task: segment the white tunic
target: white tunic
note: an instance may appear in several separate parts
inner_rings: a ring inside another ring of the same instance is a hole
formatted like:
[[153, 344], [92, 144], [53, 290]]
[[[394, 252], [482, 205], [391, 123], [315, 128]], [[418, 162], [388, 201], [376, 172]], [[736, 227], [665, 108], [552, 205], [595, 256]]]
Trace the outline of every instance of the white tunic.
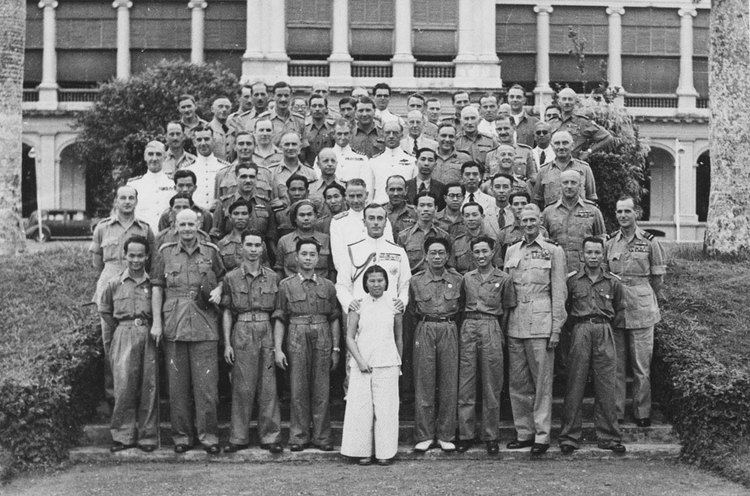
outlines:
[[142, 219], [148, 223], [154, 233], [159, 232], [158, 225], [160, 217], [163, 211], [169, 208], [169, 202], [171, 198], [175, 193], [175, 186], [173, 181], [162, 171], [155, 173], [147, 171], [145, 175], [129, 180], [127, 184], [137, 190], [138, 198], [138, 202], [136, 207], [135, 214], [138, 218]]
[[[368, 294], [363, 299], [360, 306], [358, 332], [356, 341], [361, 357], [372, 367], [380, 367], [399, 366], [401, 362], [395, 342], [394, 329], [394, 318], [396, 311], [392, 299], [384, 295], [377, 299]], [[352, 358], [351, 366], [356, 367], [356, 361]]]
[[338, 275], [336, 284], [337, 296], [342, 307], [346, 311], [354, 299], [363, 299], [366, 295], [362, 283], [364, 272], [369, 266], [377, 264], [383, 267], [388, 274], [389, 285], [383, 296], [390, 299], [399, 298], [406, 307], [408, 303], [408, 292], [411, 273], [409, 262], [405, 250], [401, 247], [381, 237], [376, 239], [368, 236], [347, 246], [346, 256], [349, 260], [337, 267]]
[[[350, 180], [354, 178], [358, 178], [363, 179], [366, 183], [369, 179], [367, 164], [368, 160], [367, 156], [359, 154], [353, 151], [349, 145], [343, 148], [335, 144], [332, 148], [337, 157], [337, 166], [335, 174], [337, 182], [339, 182], [343, 185]], [[317, 157], [314, 166], [314, 171], [319, 179], [322, 175], [318, 163]]]
[[395, 175], [403, 176], [406, 181], [417, 176], [417, 171], [415, 158], [403, 151], [399, 146], [393, 149], [386, 148], [383, 153], [370, 159], [368, 163], [369, 173], [371, 179], [368, 182], [369, 196], [374, 203], [384, 204], [389, 201], [386, 191], [386, 184], [388, 177]]
[[[356, 212], [350, 209], [333, 217], [331, 222], [329, 231], [330, 235], [331, 253], [334, 265], [337, 269], [343, 263], [348, 263], [347, 245], [367, 237], [367, 230], [364, 224], [363, 212]], [[392, 228], [390, 221], [386, 220], [386, 224], [383, 237], [390, 242], [394, 241], [393, 237]]]
[[197, 182], [196, 189], [193, 195], [193, 199], [195, 204], [206, 210], [210, 210], [215, 205], [215, 180], [217, 172], [229, 163], [220, 160], [212, 154], [208, 156], [198, 154], [194, 163], [184, 169], [190, 170], [196, 174]]

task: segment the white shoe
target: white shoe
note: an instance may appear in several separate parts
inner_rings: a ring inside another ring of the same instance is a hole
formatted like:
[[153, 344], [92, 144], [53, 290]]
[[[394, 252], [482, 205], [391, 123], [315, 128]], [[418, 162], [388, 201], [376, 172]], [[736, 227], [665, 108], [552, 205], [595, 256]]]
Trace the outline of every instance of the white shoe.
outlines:
[[431, 440], [427, 440], [417, 443], [414, 447], [414, 451], [417, 452], [423, 453], [427, 451], [432, 447], [433, 441]]
[[454, 443], [446, 441], [438, 440], [438, 443], [442, 451], [447, 452], [452, 452], [456, 450], [456, 447]]

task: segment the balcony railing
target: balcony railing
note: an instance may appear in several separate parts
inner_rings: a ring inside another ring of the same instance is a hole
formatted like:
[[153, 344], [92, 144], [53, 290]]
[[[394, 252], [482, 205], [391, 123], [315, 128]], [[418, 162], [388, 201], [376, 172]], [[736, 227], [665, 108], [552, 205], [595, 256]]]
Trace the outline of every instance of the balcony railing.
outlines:
[[289, 77], [328, 77], [330, 73], [328, 64], [326, 61], [314, 60], [291, 60], [288, 64], [287, 72]]
[[625, 95], [625, 106], [628, 107], [651, 108], [677, 108], [678, 104], [678, 99], [676, 95], [660, 94], [644, 94], [640, 95]]
[[38, 90], [35, 88], [24, 88], [23, 91], [22, 102], [39, 102], [39, 97]]
[[351, 65], [351, 77], [374, 78], [391, 78], [393, 73], [391, 63], [390, 61], [354, 61]]
[[697, 98], [696, 103], [696, 108], [701, 109], [708, 109], [709, 107], [709, 98]]
[[451, 62], [416, 62], [414, 68], [414, 78], [455, 78], [455, 65]]
[[99, 92], [99, 88], [60, 88], [58, 91], [58, 102], [93, 102], [98, 98]]

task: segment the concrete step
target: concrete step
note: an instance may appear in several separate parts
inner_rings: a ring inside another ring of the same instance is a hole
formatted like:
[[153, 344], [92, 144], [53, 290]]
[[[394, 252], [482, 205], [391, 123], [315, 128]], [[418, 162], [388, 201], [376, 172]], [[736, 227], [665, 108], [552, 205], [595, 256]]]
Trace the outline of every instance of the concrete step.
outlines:
[[[641, 428], [631, 423], [620, 425], [624, 443], [644, 443], [648, 444], [667, 443], [678, 443], [677, 438], [669, 424], [657, 423], [647, 428]], [[84, 427], [84, 433], [80, 443], [83, 446], [108, 446], [112, 443], [108, 424], [91, 424]], [[408, 421], [401, 421], [399, 431], [399, 442], [408, 445], [413, 443], [413, 423]], [[509, 441], [515, 438], [515, 430], [512, 422], [502, 421], [500, 425], [500, 439]], [[172, 445], [171, 430], [169, 422], [162, 422], [161, 427], [161, 439], [163, 445]], [[596, 435], [593, 423], [583, 423], [583, 441], [596, 441]], [[332, 421], [332, 433], [334, 444], [339, 445], [341, 440], [343, 421]], [[222, 444], [228, 442], [230, 431], [230, 425], [227, 421], [219, 424], [219, 437]], [[289, 436], [289, 422], [282, 422], [282, 443], [287, 444]], [[252, 422], [250, 435], [252, 444], [257, 446], [256, 422]], [[557, 439], [561, 429], [560, 423], [552, 425], [552, 440]], [[479, 426], [475, 432], [480, 432]]]
[[[256, 447], [230, 454], [208, 455], [200, 447], [183, 454], [176, 454], [170, 447], [163, 447], [151, 453], [145, 453], [138, 449], [130, 449], [113, 454], [105, 447], [82, 447], [70, 451], [70, 460], [77, 463], [113, 463], [171, 462], [258, 463], [288, 463], [330, 461], [339, 462], [342, 456], [336, 451], [326, 452], [315, 449], [292, 453], [287, 448], [282, 454], [272, 454]], [[677, 444], [645, 444], [626, 444], [627, 452], [621, 455], [617, 455], [608, 450], [602, 450], [593, 445], [583, 445], [571, 455], [562, 455], [556, 445], [552, 446], [542, 459], [560, 461], [574, 459], [599, 459], [603, 460], [618, 459], [673, 459], [678, 457], [681, 447]], [[474, 447], [464, 453], [443, 453], [438, 448], [424, 454], [414, 453], [411, 445], [400, 445], [396, 459], [403, 460], [447, 461], [454, 460], [521, 460], [530, 458], [529, 448], [520, 450], [507, 450], [502, 446], [499, 455], [489, 456], [483, 447]]]

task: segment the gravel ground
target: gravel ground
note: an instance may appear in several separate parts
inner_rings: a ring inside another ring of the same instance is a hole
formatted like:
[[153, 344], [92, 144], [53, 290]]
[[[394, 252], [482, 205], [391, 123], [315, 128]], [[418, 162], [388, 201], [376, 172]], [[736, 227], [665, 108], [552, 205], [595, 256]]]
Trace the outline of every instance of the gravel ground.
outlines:
[[436, 495], [448, 494], [467, 495], [528, 494], [701, 496], [748, 495], [748, 489], [687, 465], [662, 461], [581, 461], [532, 462], [504, 461], [462, 462], [398, 462], [390, 467], [361, 467], [344, 463], [288, 464], [191, 464], [129, 464], [106, 466], [75, 466], [65, 472], [48, 475], [26, 475], [16, 479], [0, 490], [3, 495], [81, 495], [129, 496], [141, 494], [156, 495], [186, 494], [215, 495], [361, 495], [380, 494]]

